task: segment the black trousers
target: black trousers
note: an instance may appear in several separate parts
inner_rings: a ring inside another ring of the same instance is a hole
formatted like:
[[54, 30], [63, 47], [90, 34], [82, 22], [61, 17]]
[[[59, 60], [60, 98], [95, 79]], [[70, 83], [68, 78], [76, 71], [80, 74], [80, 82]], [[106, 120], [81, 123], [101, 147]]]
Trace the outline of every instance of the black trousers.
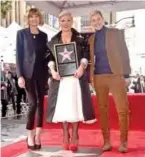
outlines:
[[12, 102], [14, 112], [16, 109], [15, 98], [15, 94], [10, 92], [8, 92], [8, 102]]
[[4, 99], [1, 100], [2, 108], [2, 112], [1, 110], [2, 114], [2, 117], [5, 117], [6, 116], [7, 110], [8, 101]]
[[46, 80], [45, 80], [41, 78], [36, 79], [32, 78], [33, 79], [25, 79], [26, 83], [26, 91], [28, 99], [29, 107], [28, 112], [26, 129], [31, 130], [35, 129], [34, 128], [34, 124], [36, 112], [37, 110], [36, 123], [36, 127], [42, 127], [43, 119], [43, 104], [45, 89]]

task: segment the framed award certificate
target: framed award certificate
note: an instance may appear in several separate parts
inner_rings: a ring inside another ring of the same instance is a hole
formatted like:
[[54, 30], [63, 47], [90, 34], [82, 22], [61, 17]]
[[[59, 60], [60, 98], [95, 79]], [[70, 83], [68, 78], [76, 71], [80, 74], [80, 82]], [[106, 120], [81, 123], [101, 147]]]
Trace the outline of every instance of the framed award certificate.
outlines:
[[68, 44], [56, 44], [54, 45], [54, 49], [56, 61], [56, 67], [58, 72], [61, 77], [71, 76], [74, 75], [78, 67], [78, 61], [76, 47], [76, 43], [74, 42], [72, 42]]

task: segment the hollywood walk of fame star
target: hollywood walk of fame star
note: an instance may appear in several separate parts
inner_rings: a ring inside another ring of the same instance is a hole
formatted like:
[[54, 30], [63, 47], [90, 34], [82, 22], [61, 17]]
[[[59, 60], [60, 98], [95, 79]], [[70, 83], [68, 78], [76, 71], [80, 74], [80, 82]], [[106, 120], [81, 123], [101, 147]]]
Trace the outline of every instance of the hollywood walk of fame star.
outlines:
[[65, 62], [63, 61], [67, 59], [71, 61], [71, 57], [69, 56], [74, 52], [72, 51], [68, 51], [66, 47], [64, 48], [64, 52], [59, 52], [59, 55], [63, 56], [62, 61], [60, 62]]

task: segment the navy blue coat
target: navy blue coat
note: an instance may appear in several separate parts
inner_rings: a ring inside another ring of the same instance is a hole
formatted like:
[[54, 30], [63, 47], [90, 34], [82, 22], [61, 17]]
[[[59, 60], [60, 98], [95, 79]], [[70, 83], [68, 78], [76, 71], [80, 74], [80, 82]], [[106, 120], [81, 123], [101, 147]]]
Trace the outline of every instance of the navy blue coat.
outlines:
[[[33, 74], [35, 62], [36, 60], [36, 55], [35, 50], [33, 46], [34, 46], [32, 42], [32, 35], [30, 32], [30, 28], [24, 28], [26, 29], [19, 30], [17, 33], [16, 51], [16, 61], [17, 73], [18, 77], [22, 76], [25, 78], [31, 79]], [[45, 56], [49, 56], [48, 53], [50, 52], [48, 47], [47, 46], [47, 35], [43, 32], [39, 30], [40, 35], [39, 36], [40, 39], [38, 40], [40, 41], [39, 50], [40, 51], [42, 56], [44, 59], [44, 64], [41, 65], [43, 66], [42, 68], [43, 70], [41, 74], [42, 77], [47, 77], [48, 75], [48, 66], [47, 68], [48, 61], [49, 59]], [[38, 61], [39, 63], [39, 60]]]

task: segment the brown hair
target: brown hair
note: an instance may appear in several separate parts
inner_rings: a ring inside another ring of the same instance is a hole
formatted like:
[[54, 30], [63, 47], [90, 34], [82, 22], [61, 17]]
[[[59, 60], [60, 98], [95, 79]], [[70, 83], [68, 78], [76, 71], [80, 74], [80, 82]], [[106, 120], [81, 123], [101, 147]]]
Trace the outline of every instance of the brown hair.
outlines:
[[99, 15], [103, 18], [104, 18], [102, 12], [98, 10], [94, 10], [96, 11], [92, 11], [90, 14], [90, 20], [91, 18], [91, 17], [98, 14]]
[[43, 25], [44, 23], [42, 15], [40, 11], [38, 11], [40, 10], [36, 8], [32, 8], [29, 10], [28, 17], [28, 26], [29, 24], [29, 17], [30, 19], [33, 15], [37, 15], [38, 16], [40, 20], [39, 25]]

